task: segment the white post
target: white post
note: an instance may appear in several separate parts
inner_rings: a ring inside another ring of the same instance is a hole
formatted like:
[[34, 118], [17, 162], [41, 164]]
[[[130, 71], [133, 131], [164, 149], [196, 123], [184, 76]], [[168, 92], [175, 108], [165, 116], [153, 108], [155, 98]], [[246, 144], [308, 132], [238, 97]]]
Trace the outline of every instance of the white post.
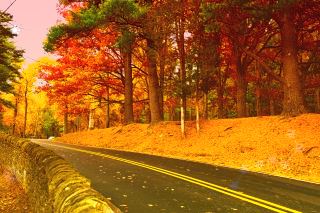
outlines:
[[182, 136], [184, 139], [185, 135], [185, 114], [183, 106], [183, 101], [181, 97], [181, 130]]
[[94, 128], [94, 110], [90, 110], [89, 117], [89, 127], [88, 125], [89, 130], [95, 129]]

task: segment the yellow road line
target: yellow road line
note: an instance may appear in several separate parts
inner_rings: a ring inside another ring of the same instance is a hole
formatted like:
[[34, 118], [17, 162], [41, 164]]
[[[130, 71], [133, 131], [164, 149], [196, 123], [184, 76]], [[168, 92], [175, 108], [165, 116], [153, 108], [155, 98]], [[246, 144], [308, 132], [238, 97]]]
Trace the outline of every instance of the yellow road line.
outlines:
[[57, 147], [85, 153], [94, 155], [119, 161], [133, 165], [141, 167], [171, 176], [191, 183], [213, 190], [227, 195], [256, 205], [275, 212], [282, 213], [302, 213], [296, 210], [285, 207], [268, 201], [252, 196], [246, 194], [242, 192], [237, 191], [201, 180], [185, 175], [174, 172], [157, 167], [142, 163], [110, 155], [97, 152], [91, 151], [70, 147], [63, 146], [54, 144], [49, 144], [49, 145]]

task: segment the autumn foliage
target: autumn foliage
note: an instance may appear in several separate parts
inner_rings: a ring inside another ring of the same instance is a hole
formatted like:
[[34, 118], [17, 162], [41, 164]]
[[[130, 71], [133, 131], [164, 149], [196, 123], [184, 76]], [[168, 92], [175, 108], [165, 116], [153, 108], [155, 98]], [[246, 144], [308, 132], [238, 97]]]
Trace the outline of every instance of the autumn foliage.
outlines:
[[320, 112], [320, 76], [319, 55], [320, 5], [317, 0], [304, 1], [292, 0], [271, 1], [259, 0], [242, 1], [230, 0], [187, 0], [171, 1], [145, 0], [139, 1], [105, 0], [85, 1], [69, 0], [60, 2], [58, 10], [65, 20], [50, 29], [44, 46], [47, 51], [52, 53], [57, 57], [53, 63], [41, 65], [38, 70], [38, 78], [44, 83], [37, 87], [48, 95], [48, 103], [56, 105], [60, 119], [64, 121], [64, 132], [106, 127], [137, 122], [154, 123], [164, 120], [181, 120], [182, 127], [185, 120], [197, 120], [199, 125], [199, 118], [209, 119], [274, 115], [294, 116], [307, 112]]
[[[123, 123], [180, 119], [182, 108], [184, 117], [188, 120], [194, 119], [198, 113], [205, 118], [241, 117], [280, 114], [292, 116], [309, 111], [319, 112], [319, 92], [320, 80], [318, 71], [319, 49], [319, 26], [318, 18], [320, 8], [316, 1], [240, 1], [194, 1], [182, 0], [178, 1], [91, 1], [79, 3], [75, 1], [62, 1], [61, 7], [66, 18], [66, 23], [55, 26], [50, 30], [45, 47], [61, 57], [57, 61], [59, 68], [64, 75], [56, 75], [55, 68], [48, 68], [47, 75], [40, 76], [48, 82], [61, 81], [55, 85], [64, 91], [67, 103], [62, 103], [61, 107], [71, 111], [72, 103], [90, 111], [93, 102], [104, 100], [108, 104], [119, 105]], [[62, 97], [61, 93], [56, 92], [58, 99]], [[83, 104], [90, 99], [90, 105]], [[105, 118], [110, 120], [110, 114]]]
[[218, 165], [288, 177], [296, 179], [305, 180], [319, 183], [320, 171], [320, 166], [317, 162], [319, 161], [320, 149], [318, 140], [320, 133], [318, 130], [320, 126], [320, 115], [314, 114], [306, 114], [293, 118], [289, 118], [285, 119], [279, 116], [233, 119], [220, 119], [208, 121], [202, 121], [201, 125], [202, 127], [200, 134], [197, 133], [193, 122], [187, 122], [188, 131], [186, 139], [182, 140], [179, 128], [176, 122], [163, 122], [157, 125], [150, 126], [145, 124], [133, 124], [126, 126], [68, 134], [56, 140], [58, 141], [69, 144], [108, 148], [146, 153], [151, 154], [197, 161]]

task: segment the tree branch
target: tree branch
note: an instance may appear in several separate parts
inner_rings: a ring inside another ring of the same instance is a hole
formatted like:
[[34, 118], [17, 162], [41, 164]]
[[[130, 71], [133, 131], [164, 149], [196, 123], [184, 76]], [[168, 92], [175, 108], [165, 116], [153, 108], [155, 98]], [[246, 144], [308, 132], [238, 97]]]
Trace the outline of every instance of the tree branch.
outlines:
[[257, 55], [252, 52], [247, 50], [244, 48], [243, 50], [245, 53], [253, 58], [258, 61], [259, 64], [264, 68], [265, 72], [271, 76], [273, 78], [283, 84], [284, 84], [284, 80], [279, 76], [275, 74], [265, 62]]

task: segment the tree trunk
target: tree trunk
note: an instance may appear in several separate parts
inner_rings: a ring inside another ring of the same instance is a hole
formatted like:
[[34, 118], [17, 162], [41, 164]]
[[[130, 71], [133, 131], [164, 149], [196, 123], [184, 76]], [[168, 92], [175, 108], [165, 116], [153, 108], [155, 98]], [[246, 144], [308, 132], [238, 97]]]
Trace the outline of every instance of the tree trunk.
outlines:
[[183, 101], [182, 98], [180, 104], [181, 102], [181, 133], [183, 138], [185, 138], [185, 113], [183, 105]]
[[39, 119], [40, 115], [39, 111], [37, 109], [37, 116], [35, 120], [33, 121], [34, 125], [34, 127], [33, 131], [32, 136], [35, 137], [37, 136]]
[[109, 87], [107, 90], [107, 95], [106, 110], [106, 123], [105, 127], [108, 128], [110, 127], [110, 102], [109, 91]]
[[256, 76], [257, 80], [256, 85], [256, 112], [257, 116], [261, 116], [262, 115], [261, 98], [261, 74], [260, 70], [262, 68], [257, 64], [258, 62], [256, 61], [255, 67], [256, 71]]
[[175, 117], [175, 107], [171, 106], [169, 109], [169, 119], [170, 121], [174, 121]]
[[181, 115], [180, 117], [181, 121], [181, 129], [182, 137], [185, 137], [185, 127], [186, 107], [186, 93], [185, 89], [186, 85], [186, 67], [185, 44], [185, 40], [184, 35], [185, 31], [184, 26], [185, 22], [184, 17], [184, 4], [183, 0], [181, 2], [181, 4], [182, 8], [180, 16], [176, 22], [176, 38], [178, 49], [179, 54], [180, 70], [181, 93], [181, 98], [180, 105], [181, 111], [180, 109]]
[[218, 118], [224, 118], [224, 110], [223, 95], [223, 90], [222, 92], [220, 88], [218, 88]]
[[27, 82], [25, 87], [24, 98], [25, 107], [24, 110], [24, 119], [23, 134], [23, 138], [27, 137], [26, 136], [27, 119], [28, 109], [28, 101], [27, 97], [28, 89], [28, 82]]
[[198, 134], [200, 131], [200, 126], [199, 111], [199, 104], [197, 99], [196, 104], [196, 129]]
[[246, 117], [246, 95], [247, 85], [245, 81], [244, 77], [242, 74], [238, 73], [238, 76], [236, 84], [237, 86], [237, 97], [236, 95], [237, 101], [237, 113], [239, 118], [244, 117]]
[[64, 119], [64, 134], [68, 134], [69, 132], [68, 116], [68, 108], [69, 107], [65, 106]]
[[185, 31], [184, 26], [184, 18], [182, 18], [178, 21], [177, 26], [177, 35], [176, 35], [178, 39], [177, 40], [179, 53], [180, 69], [181, 90], [182, 91], [181, 95], [182, 103], [181, 103], [184, 110], [182, 111], [186, 112], [187, 103], [186, 98], [186, 74], [186, 63], [185, 44], [185, 40], [184, 35]]
[[238, 46], [236, 42], [234, 42], [233, 52], [234, 62], [233, 61], [236, 71], [236, 90], [237, 110], [237, 115], [239, 118], [244, 117], [246, 117], [247, 113], [246, 112], [246, 100], [247, 84], [245, 75], [245, 71], [242, 66], [241, 61], [241, 57]]
[[204, 108], [203, 106], [204, 111], [203, 115], [204, 119], [206, 119], [207, 121], [208, 117], [208, 92], [206, 92], [208, 91], [204, 92], [203, 102]]
[[155, 123], [161, 121], [161, 113], [159, 101], [159, 84], [157, 72], [156, 61], [156, 53], [155, 48], [154, 41], [153, 41], [149, 39], [147, 41], [147, 64], [148, 76], [149, 96], [149, 101], [151, 117], [151, 123]]
[[282, 52], [283, 73], [284, 83], [284, 90], [283, 109], [282, 114], [286, 116], [295, 116], [306, 112], [303, 96], [299, 73], [298, 66], [298, 60], [297, 56], [298, 52], [297, 49], [297, 32], [294, 25], [294, 15], [290, 7], [286, 7], [282, 12], [280, 27], [281, 36]]
[[79, 132], [81, 131], [81, 117], [78, 115], [76, 118], [76, 127], [77, 125], [76, 131]]
[[144, 107], [145, 113], [145, 122], [147, 123], [151, 123], [151, 119], [150, 106], [145, 105]]
[[13, 122], [12, 131], [12, 135], [15, 135], [16, 126], [18, 111], [19, 98], [17, 97], [15, 97], [15, 104], [14, 113]]
[[124, 64], [125, 80], [125, 91], [124, 110], [124, 120], [125, 124], [129, 124], [134, 122], [133, 109], [133, 85], [132, 80], [133, 82], [132, 75], [132, 53], [130, 49], [128, 48], [123, 51]]
[[159, 100], [160, 110], [161, 118], [163, 121], [164, 117], [164, 67], [162, 66], [162, 62], [161, 62], [162, 60], [160, 59], [160, 79], [159, 96]]
[[197, 68], [196, 81], [196, 129], [198, 134], [200, 131], [200, 124], [199, 109], [199, 79], [200, 67], [198, 63]]
[[217, 90], [218, 98], [218, 118], [223, 118], [224, 116], [224, 99], [223, 101], [224, 97], [224, 84], [221, 73], [222, 72], [220, 68], [218, 71], [218, 79], [219, 77], [218, 82], [219, 82]]
[[94, 129], [95, 125], [94, 118], [94, 111], [92, 110], [90, 110], [89, 115], [89, 122], [88, 129], [90, 130]]
[[271, 97], [270, 96], [269, 105], [270, 115], [273, 115], [271, 116], [275, 115], [275, 114], [274, 99]]
[[196, 79], [196, 129], [198, 134], [200, 131], [200, 125], [199, 110], [199, 95], [198, 86], [199, 82], [198, 84], [198, 79]]
[[316, 110], [317, 113], [320, 113], [320, 88], [316, 88], [315, 91], [315, 96]]
[[160, 53], [159, 59], [160, 77], [159, 100], [160, 108], [160, 112], [162, 120], [164, 119], [164, 89], [165, 73], [166, 55], [167, 43], [166, 39], [163, 45], [164, 45], [161, 50]]
[[258, 117], [261, 116], [262, 116], [262, 112], [261, 101], [261, 89], [257, 88], [256, 89], [256, 113]]

